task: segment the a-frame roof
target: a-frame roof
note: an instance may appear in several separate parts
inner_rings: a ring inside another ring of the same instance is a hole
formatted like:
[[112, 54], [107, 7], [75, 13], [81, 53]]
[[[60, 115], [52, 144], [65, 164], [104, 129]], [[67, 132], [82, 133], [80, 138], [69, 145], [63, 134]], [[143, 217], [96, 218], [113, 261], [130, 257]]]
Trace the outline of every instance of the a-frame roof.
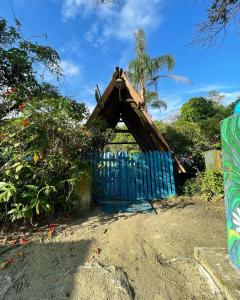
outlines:
[[[147, 111], [143, 108], [141, 98], [140, 96], [128, 79], [125, 72], [117, 68], [108, 86], [98, 102], [87, 123], [87, 126], [91, 126], [91, 122], [97, 119], [105, 119], [109, 127], [114, 129], [117, 125], [120, 119], [122, 119], [129, 131], [133, 136], [143, 152], [150, 151], [168, 151], [172, 152], [168, 144], [155, 125]], [[174, 156], [179, 172], [185, 172], [183, 167], [175, 156]], [[116, 87], [118, 79], [122, 79], [123, 86], [121, 90]]]

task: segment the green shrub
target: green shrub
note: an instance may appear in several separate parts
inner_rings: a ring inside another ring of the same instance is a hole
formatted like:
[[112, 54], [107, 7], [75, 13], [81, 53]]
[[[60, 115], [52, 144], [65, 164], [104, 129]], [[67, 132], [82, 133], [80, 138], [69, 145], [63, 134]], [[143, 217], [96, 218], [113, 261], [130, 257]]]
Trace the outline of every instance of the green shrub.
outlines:
[[86, 172], [85, 155], [103, 145], [106, 140], [111, 133], [109, 130], [105, 130], [104, 124], [97, 124], [90, 129], [85, 128], [82, 123], [88, 115], [88, 111], [84, 104], [77, 103], [73, 101], [59, 96], [55, 98], [49, 97], [42, 99], [34, 98], [25, 102], [21, 105], [21, 113], [16, 117], [12, 117], [3, 121], [0, 125], [0, 219], [9, 219], [13, 220], [22, 219], [30, 219], [38, 215], [48, 215], [60, 211], [71, 210], [79, 196], [76, 186], [78, 185], [80, 178], [86, 176]]
[[214, 170], [206, 170], [202, 178], [201, 187], [201, 193], [205, 198], [205, 199], [209, 201], [210, 199], [214, 197], [218, 198], [222, 198], [224, 197], [224, 193], [223, 176], [222, 172]]
[[205, 171], [206, 172], [200, 173], [194, 178], [192, 178], [186, 181], [183, 188], [184, 194], [185, 194], [192, 197], [193, 196], [198, 196], [205, 200], [209, 201], [214, 198], [219, 199], [224, 197], [223, 175], [221, 171], [211, 170], [207, 170]]
[[193, 178], [187, 180], [184, 185], [183, 188], [183, 193], [188, 196], [200, 195], [201, 193], [201, 187], [202, 175], [200, 172], [199, 175]]

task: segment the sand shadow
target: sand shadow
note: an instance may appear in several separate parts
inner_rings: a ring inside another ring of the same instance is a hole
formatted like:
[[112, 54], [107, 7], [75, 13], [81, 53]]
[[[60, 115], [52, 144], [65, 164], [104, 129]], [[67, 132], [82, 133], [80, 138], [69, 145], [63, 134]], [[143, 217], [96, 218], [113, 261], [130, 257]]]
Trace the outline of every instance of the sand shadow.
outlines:
[[153, 204], [155, 208], [156, 209], [162, 211], [167, 211], [173, 209], [178, 209], [178, 210], [186, 208], [186, 207], [195, 205], [197, 203], [192, 202], [180, 203], [182, 202], [178, 203], [174, 203], [162, 201], [160, 202], [156, 202]]
[[3, 253], [4, 247], [0, 247], [0, 253], [2, 252], [0, 259], [1, 263], [10, 260], [10, 264], [1, 270], [0, 271], [0, 299], [4, 299], [8, 300], [12, 299], [16, 300], [35, 299], [71, 299], [71, 295], [74, 288], [74, 274], [78, 267], [82, 266], [88, 259], [90, 249], [92, 241], [90, 240], [81, 240], [77, 242], [58, 242], [44, 244], [42, 243], [33, 242], [25, 246], [15, 246]]

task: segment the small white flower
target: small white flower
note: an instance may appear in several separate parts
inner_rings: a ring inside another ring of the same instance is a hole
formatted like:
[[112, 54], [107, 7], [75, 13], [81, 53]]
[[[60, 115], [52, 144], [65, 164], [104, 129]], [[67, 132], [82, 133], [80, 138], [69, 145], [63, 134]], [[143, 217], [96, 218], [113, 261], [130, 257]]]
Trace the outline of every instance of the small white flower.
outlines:
[[236, 226], [236, 231], [240, 233], [240, 208], [236, 208], [237, 212], [238, 213], [234, 212], [232, 213], [233, 217], [233, 222], [237, 227]]

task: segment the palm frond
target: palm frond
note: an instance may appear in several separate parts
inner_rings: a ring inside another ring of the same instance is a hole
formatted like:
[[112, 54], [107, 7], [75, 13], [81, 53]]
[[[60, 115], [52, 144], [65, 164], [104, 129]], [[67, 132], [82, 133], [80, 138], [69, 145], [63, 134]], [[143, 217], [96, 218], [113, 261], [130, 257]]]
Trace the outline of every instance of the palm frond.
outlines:
[[156, 58], [152, 58], [151, 60], [152, 64], [152, 71], [154, 72], [158, 72], [164, 69], [167, 69], [169, 72], [172, 71], [175, 65], [175, 61], [173, 57], [170, 55], [163, 55]]
[[154, 109], [161, 109], [159, 110], [163, 109], [167, 109], [167, 105], [165, 101], [158, 99], [153, 101], [148, 105]]
[[145, 91], [145, 99], [146, 103], [150, 103], [157, 99], [158, 97], [158, 93], [154, 91], [149, 91], [151, 90], [147, 89]]
[[149, 84], [148, 82], [148, 86], [154, 83], [160, 79], [161, 78], [170, 78], [175, 80], [179, 82], [182, 82], [186, 84], [193, 84], [193, 82], [187, 78], [182, 76], [171, 74], [167, 74], [165, 75], [159, 75], [151, 78]]

